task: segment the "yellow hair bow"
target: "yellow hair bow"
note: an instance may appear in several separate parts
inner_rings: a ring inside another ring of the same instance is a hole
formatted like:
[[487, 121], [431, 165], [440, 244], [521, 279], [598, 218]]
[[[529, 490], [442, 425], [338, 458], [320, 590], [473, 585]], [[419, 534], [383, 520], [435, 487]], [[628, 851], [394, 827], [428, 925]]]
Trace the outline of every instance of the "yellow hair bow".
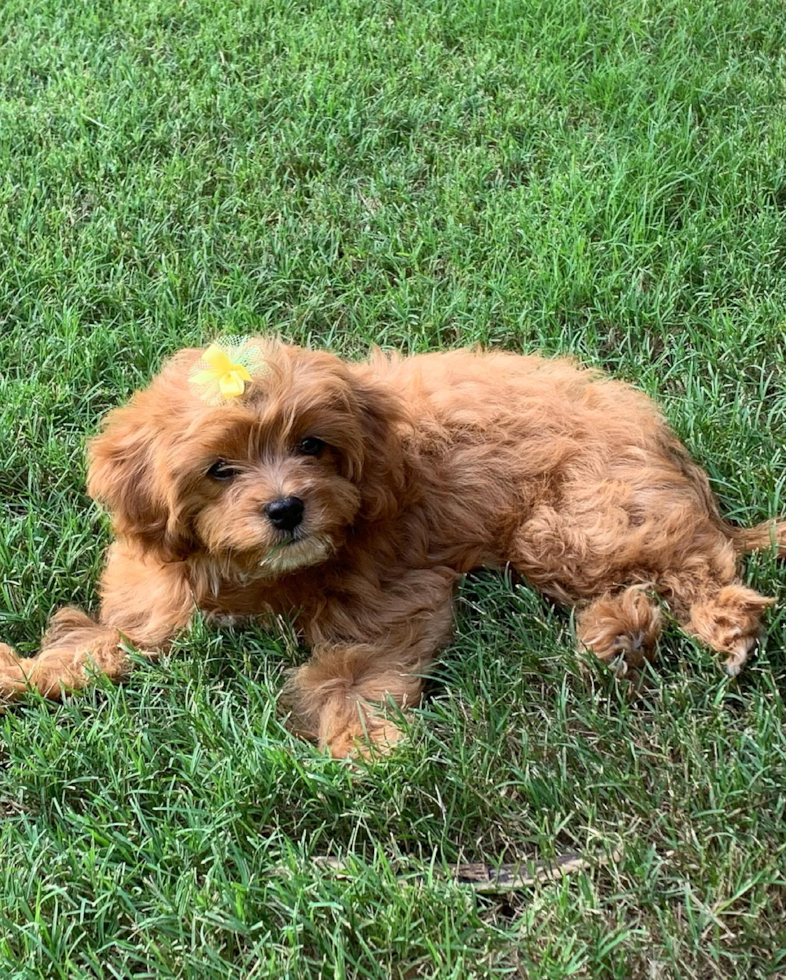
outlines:
[[246, 384], [253, 381], [252, 372], [261, 372], [267, 367], [258, 344], [245, 338], [233, 339], [224, 343], [213, 343], [204, 352], [195, 368], [201, 368], [189, 378], [190, 383], [196, 386], [203, 401], [215, 405], [240, 397], [244, 394]]

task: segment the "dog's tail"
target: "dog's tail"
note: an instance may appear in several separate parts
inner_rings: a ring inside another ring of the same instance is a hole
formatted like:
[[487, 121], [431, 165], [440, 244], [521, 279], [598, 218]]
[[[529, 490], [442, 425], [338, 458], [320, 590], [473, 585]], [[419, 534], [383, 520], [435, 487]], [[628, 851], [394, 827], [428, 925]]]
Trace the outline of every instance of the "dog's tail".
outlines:
[[762, 549], [769, 549], [774, 543], [779, 557], [786, 557], [786, 520], [769, 520], [750, 528], [728, 526], [728, 530], [735, 547], [739, 552], [744, 553]]

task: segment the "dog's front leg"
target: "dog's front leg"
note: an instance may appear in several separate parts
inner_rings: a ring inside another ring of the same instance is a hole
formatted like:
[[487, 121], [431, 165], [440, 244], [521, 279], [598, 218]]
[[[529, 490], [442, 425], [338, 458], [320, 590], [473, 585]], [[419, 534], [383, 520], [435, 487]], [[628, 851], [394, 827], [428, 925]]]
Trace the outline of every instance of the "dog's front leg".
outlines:
[[[288, 686], [286, 699], [293, 711], [295, 727], [319, 741], [320, 748], [339, 758], [358, 752], [366, 755], [370, 746], [384, 752], [399, 740], [401, 733], [388, 709], [392, 706], [402, 710], [418, 705], [428, 670], [438, 652], [450, 637], [452, 626], [452, 595], [457, 576], [448, 569], [410, 572], [388, 590], [364, 596], [365, 602], [349, 628], [344, 624], [344, 631], [359, 639], [365, 633], [366, 641], [321, 641], [314, 643], [312, 659], [294, 673]], [[325, 624], [319, 624], [319, 633], [326, 634]]]
[[127, 645], [132, 644], [151, 657], [164, 649], [175, 633], [189, 622], [194, 609], [194, 600], [182, 563], [160, 563], [136, 553], [121, 543], [112, 546], [100, 586], [102, 604], [97, 621], [75, 608], [63, 608], [53, 616], [38, 655], [31, 658], [20, 658], [8, 645], [0, 644], [0, 699], [10, 700], [30, 687], [51, 698], [59, 698], [63, 689], [79, 689], [87, 685], [92, 674], [101, 672], [113, 680], [123, 679], [129, 668]]

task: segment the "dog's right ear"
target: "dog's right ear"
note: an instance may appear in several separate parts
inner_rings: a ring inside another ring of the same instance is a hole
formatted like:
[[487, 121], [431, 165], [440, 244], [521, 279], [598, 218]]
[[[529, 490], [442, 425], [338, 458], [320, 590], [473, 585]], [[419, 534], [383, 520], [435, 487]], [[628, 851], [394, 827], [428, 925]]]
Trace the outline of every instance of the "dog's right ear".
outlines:
[[88, 442], [88, 494], [110, 512], [114, 532], [119, 536], [135, 538], [146, 548], [160, 552], [163, 560], [173, 560], [181, 554], [185, 544], [179, 531], [157, 463], [160, 430], [145, 409], [143, 392], [135, 396], [128, 405], [112, 410], [105, 419], [102, 432]]

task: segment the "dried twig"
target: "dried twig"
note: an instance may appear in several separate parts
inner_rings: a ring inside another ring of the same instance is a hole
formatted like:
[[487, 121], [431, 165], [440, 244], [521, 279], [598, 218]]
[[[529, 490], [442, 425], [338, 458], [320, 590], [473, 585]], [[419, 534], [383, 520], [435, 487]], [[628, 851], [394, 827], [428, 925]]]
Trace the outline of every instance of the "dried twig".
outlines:
[[[618, 862], [622, 853], [619, 849], [610, 855], [601, 855], [589, 860], [571, 852], [558, 856], [553, 860], [525, 860], [515, 863], [508, 863], [497, 866], [484, 863], [458, 864], [448, 874], [442, 874], [434, 868], [434, 876], [443, 880], [467, 886], [479, 894], [501, 894], [527, 888], [535, 884], [559, 879], [566, 875]], [[325, 856], [318, 856], [312, 860], [318, 868], [323, 869], [342, 879], [350, 879], [357, 876], [351, 861]], [[398, 875], [402, 883], [414, 883], [424, 880], [427, 874], [422, 870]], [[286, 874], [288, 869], [277, 867], [273, 874]]]

